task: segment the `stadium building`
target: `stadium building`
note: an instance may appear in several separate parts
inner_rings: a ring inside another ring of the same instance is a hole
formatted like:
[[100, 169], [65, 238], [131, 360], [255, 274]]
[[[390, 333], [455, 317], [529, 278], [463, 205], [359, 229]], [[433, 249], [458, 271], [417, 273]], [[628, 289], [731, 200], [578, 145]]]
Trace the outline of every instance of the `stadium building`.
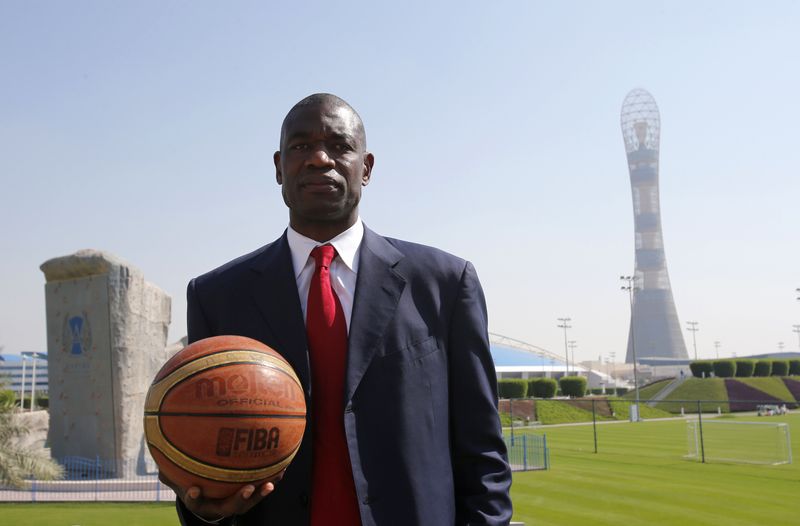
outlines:
[[29, 352], [23, 352], [22, 355], [0, 354], [0, 381], [5, 384], [3, 388], [12, 390], [19, 395], [24, 385], [25, 396], [30, 396], [32, 384], [35, 376], [35, 390], [37, 394], [47, 394], [48, 386], [47, 355], [43, 353]]
[[498, 379], [528, 379], [543, 377], [558, 379], [566, 375], [587, 377], [588, 388], [617, 387], [628, 387], [627, 383], [616, 379], [604, 371], [579, 364], [567, 363], [564, 358], [543, 348], [515, 339], [490, 332], [490, 348]]

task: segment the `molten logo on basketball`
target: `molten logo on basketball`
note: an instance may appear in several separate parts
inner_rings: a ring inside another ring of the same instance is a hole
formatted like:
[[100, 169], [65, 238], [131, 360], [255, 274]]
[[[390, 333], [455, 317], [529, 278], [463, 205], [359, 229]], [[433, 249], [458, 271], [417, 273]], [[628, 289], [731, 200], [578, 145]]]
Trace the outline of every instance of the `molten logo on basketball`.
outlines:
[[279, 397], [294, 400], [296, 396], [289, 383], [275, 378], [251, 372], [243, 374], [232, 374], [224, 376], [209, 376], [195, 380], [195, 398], [200, 399], [224, 397], [228, 395], [256, 395], [260, 394], [269, 396], [271, 398]]
[[269, 429], [261, 428], [220, 428], [218, 433], [216, 453], [220, 456], [261, 456], [265, 452], [278, 447], [280, 431], [276, 426]]

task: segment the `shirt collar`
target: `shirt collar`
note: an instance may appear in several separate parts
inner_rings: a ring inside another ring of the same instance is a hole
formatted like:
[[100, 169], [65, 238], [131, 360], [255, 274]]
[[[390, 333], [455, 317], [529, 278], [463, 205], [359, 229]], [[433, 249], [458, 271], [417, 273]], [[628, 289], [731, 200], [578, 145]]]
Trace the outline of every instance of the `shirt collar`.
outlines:
[[349, 228], [332, 239], [325, 242], [319, 242], [302, 235], [289, 226], [287, 230], [287, 238], [292, 258], [294, 273], [297, 278], [305, 266], [310, 256], [311, 251], [317, 246], [328, 244], [333, 245], [341, 261], [353, 272], [357, 272], [358, 261], [357, 254], [365, 231], [360, 216], [355, 223]]

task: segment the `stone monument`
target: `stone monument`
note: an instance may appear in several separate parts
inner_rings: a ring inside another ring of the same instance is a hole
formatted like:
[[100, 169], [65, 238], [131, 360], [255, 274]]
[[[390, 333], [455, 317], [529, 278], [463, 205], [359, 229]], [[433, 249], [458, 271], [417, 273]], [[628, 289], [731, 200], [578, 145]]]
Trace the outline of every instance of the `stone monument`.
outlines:
[[166, 342], [171, 310], [171, 299], [166, 293], [145, 280], [141, 271], [110, 254], [93, 250], [82, 250], [70, 255], [51, 259], [40, 265], [46, 279], [45, 289], [49, 368], [50, 421], [48, 439], [53, 457], [60, 460], [69, 455], [93, 459], [98, 457], [114, 466], [114, 475], [120, 476], [153, 471], [143, 440], [143, 407], [146, 391], [155, 374], [167, 358]]

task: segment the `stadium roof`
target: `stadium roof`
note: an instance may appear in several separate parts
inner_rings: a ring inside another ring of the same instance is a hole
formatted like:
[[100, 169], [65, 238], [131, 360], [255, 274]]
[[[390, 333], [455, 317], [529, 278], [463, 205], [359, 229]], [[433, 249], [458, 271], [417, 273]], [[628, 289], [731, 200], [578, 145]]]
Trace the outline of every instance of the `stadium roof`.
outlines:
[[494, 333], [490, 333], [490, 348], [495, 367], [518, 366], [532, 366], [536, 367], [541, 366], [564, 366], [564, 360], [555, 354], [540, 347], [518, 340]]

